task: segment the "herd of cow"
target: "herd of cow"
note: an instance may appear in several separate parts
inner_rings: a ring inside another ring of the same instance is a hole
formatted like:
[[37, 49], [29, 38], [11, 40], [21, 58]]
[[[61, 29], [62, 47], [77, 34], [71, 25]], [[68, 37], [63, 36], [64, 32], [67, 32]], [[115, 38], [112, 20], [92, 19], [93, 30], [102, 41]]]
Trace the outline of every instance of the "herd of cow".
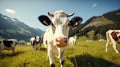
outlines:
[[[78, 16], [73, 17], [71, 20], [67, 19], [75, 14], [73, 13], [67, 14], [62, 10], [58, 11], [56, 11], [52, 14], [48, 12], [48, 14], [51, 18], [51, 21], [48, 16], [44, 15], [40, 15], [38, 18], [38, 19], [42, 24], [46, 26], [50, 26], [50, 28], [46, 29], [45, 34], [44, 32], [44, 37], [42, 38], [38, 37], [40, 36], [32, 37], [30, 40], [30, 42], [34, 50], [40, 49], [41, 43], [42, 41], [44, 45], [47, 49], [47, 53], [49, 58], [50, 64], [51, 67], [55, 67], [55, 62], [53, 56], [53, 54], [57, 55], [57, 57], [58, 57], [60, 61], [61, 67], [63, 67], [64, 63], [64, 55], [66, 50], [66, 46], [70, 44], [73, 45], [76, 43], [76, 39], [78, 38], [74, 37], [69, 37], [68, 39], [69, 31], [70, 27], [75, 27], [79, 25], [82, 21], [82, 18]], [[106, 37], [107, 41], [106, 46], [106, 53], [108, 50], [108, 44], [113, 44], [113, 47], [116, 53], [120, 53], [119, 52], [116, 48], [117, 43], [120, 42], [120, 30], [110, 30], [106, 32]], [[7, 39], [5, 40], [1, 40], [0, 43], [0, 52], [5, 49], [10, 49], [14, 52], [12, 53], [16, 52], [14, 51], [15, 49], [15, 45], [17, 45], [17, 40], [13, 39]], [[43, 40], [43, 41], [40, 40], [44, 39]]]

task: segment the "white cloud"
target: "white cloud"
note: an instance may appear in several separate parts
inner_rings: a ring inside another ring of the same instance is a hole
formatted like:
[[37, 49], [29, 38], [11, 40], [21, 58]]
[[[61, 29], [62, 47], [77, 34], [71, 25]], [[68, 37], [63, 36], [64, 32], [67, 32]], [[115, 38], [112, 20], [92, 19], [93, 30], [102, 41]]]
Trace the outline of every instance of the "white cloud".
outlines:
[[95, 3], [91, 6], [93, 7], [96, 7], [97, 3]]
[[5, 9], [5, 12], [11, 14], [16, 14], [15, 10], [11, 9]]

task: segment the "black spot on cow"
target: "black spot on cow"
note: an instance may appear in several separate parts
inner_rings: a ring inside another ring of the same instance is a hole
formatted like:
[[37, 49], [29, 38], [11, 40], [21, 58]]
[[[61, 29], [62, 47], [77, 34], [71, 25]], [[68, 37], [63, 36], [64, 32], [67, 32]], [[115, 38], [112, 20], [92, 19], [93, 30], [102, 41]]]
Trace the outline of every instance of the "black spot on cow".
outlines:
[[33, 44], [34, 47], [36, 45], [36, 41], [34, 39]]
[[8, 47], [12, 47], [13, 41], [3, 40], [3, 42], [4, 46]]
[[50, 18], [45, 15], [42, 15], [38, 17], [38, 20], [43, 24], [47, 26], [50, 25], [51, 21], [52, 20], [48, 19]]
[[70, 22], [71, 26], [75, 27], [79, 25], [79, 23], [81, 23], [83, 19], [81, 17], [77, 16], [76, 16], [72, 18]]
[[55, 64], [51, 64], [51, 66], [49, 67], [55, 67]]
[[1, 45], [1, 40], [0, 43]]
[[111, 34], [112, 38], [116, 41], [118, 40], [117, 34], [114, 30]]
[[33, 46], [38, 44], [41, 43], [39, 39], [39, 41], [36, 41], [36, 38], [33, 42]]

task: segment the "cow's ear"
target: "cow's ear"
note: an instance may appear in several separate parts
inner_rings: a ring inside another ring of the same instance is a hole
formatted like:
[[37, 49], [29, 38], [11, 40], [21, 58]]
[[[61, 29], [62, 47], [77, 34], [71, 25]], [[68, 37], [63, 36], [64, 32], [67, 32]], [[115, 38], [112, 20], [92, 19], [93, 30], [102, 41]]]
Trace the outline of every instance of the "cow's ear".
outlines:
[[70, 25], [73, 27], [75, 27], [79, 25], [79, 23], [81, 23], [83, 19], [81, 17], [77, 16], [75, 17], [73, 17], [70, 22]]
[[45, 15], [42, 15], [38, 17], [38, 19], [42, 24], [47, 26], [51, 24], [51, 20]]

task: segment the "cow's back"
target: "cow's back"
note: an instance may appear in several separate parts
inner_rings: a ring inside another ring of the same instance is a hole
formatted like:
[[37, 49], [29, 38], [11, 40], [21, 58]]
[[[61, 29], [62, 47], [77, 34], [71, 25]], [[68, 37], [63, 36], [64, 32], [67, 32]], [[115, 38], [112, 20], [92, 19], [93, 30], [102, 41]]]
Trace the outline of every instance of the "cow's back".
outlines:
[[114, 41], [118, 41], [119, 37], [118, 39], [117, 32], [120, 32], [120, 30], [109, 30], [106, 32], [107, 40]]
[[5, 47], [12, 47], [13, 41], [5, 40], [3, 40], [3, 43]]

